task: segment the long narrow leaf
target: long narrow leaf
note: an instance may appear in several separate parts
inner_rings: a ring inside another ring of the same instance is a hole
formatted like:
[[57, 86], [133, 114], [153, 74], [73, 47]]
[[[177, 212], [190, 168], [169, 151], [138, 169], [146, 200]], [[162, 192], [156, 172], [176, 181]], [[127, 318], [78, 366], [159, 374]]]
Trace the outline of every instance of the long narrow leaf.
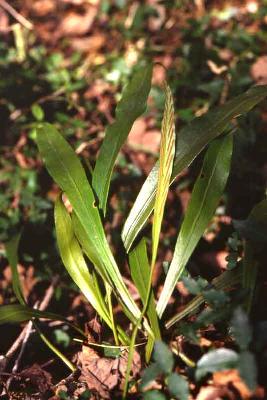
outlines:
[[11, 323], [16, 323], [25, 321], [29, 320], [33, 318], [42, 318], [67, 322], [63, 316], [57, 314], [44, 311], [41, 311], [37, 309], [33, 309], [27, 306], [19, 304], [12, 305], [8, 305], [0, 306], [0, 324]]
[[[189, 124], [179, 131], [176, 142], [176, 150], [172, 178], [172, 182], [182, 171], [182, 170], [189, 166], [194, 159], [204, 148], [209, 142], [224, 132], [231, 120], [242, 114], [246, 113], [267, 96], [267, 86], [254, 86], [245, 93], [236, 97], [218, 108], [210, 111], [203, 116], [195, 119]], [[158, 162], [150, 173], [141, 190], [134, 204], [123, 228], [122, 237], [126, 249], [128, 252], [137, 235], [146, 222], [153, 209], [154, 205], [158, 175]]]
[[154, 217], [152, 229], [152, 256], [151, 269], [155, 265], [160, 233], [164, 210], [170, 183], [172, 172], [175, 149], [175, 136], [174, 113], [173, 101], [171, 91], [168, 85], [166, 83], [165, 93], [166, 95], [165, 106], [162, 124], [161, 133], [160, 155], [159, 162], [159, 170], [155, 202], [154, 213]]
[[111, 323], [106, 305], [103, 297], [99, 294], [98, 289], [95, 285], [94, 277], [90, 272], [87, 266], [78, 242], [74, 235], [71, 218], [61, 200], [57, 199], [55, 206], [55, 220], [57, 239], [59, 249], [62, 260], [66, 268], [72, 279], [76, 284], [103, 320], [111, 327]]
[[23, 291], [21, 285], [17, 267], [18, 263], [18, 248], [20, 240], [21, 234], [17, 234], [19, 235], [14, 236], [9, 242], [5, 244], [6, 254], [9, 263], [11, 268], [12, 276], [12, 282], [13, 290], [20, 304], [25, 305], [26, 303], [24, 298]]
[[161, 317], [171, 296], [177, 282], [183, 272], [186, 265], [199, 240], [203, 234], [217, 206], [222, 194], [228, 178], [230, 169], [232, 150], [233, 138], [231, 133], [226, 136], [215, 140], [210, 146], [205, 157], [202, 170], [194, 186], [191, 199], [180, 230], [176, 244], [174, 253], [157, 306], [157, 314]]
[[105, 270], [110, 279], [113, 289], [117, 296], [126, 306], [134, 319], [141, 313], [130, 295], [124, 283], [118, 267], [116, 263], [106, 239], [99, 212], [95, 204], [95, 200], [93, 192], [80, 161], [72, 148], [52, 125], [46, 123], [40, 125], [37, 130], [37, 143], [42, 157], [50, 174], [61, 188], [66, 194], [85, 233], [85, 239], [90, 245], [92, 251], [88, 256], [94, 264], [98, 270]]
[[[140, 295], [143, 305], [145, 305], [147, 295], [150, 285], [150, 265], [148, 260], [146, 244], [145, 239], [142, 239], [138, 244], [129, 254], [129, 258], [130, 270], [132, 278], [137, 289]], [[151, 290], [151, 295], [149, 301], [147, 309], [147, 314], [154, 336], [152, 339], [149, 335], [149, 339], [151, 342], [147, 349], [146, 359], [148, 360], [150, 356], [153, 346], [154, 340], [160, 340], [161, 338], [160, 330], [158, 321], [158, 317], [156, 311], [156, 305], [153, 293]]]
[[147, 99], [151, 87], [152, 65], [150, 65], [139, 67], [131, 81], [123, 91], [121, 99], [116, 109], [116, 117], [115, 122], [106, 129], [105, 137], [98, 156], [93, 176], [93, 187], [99, 199], [100, 206], [105, 214], [106, 212], [106, 205], [110, 182], [112, 173], [117, 156], [121, 147], [125, 141], [130, 131], [135, 120], [145, 111]]

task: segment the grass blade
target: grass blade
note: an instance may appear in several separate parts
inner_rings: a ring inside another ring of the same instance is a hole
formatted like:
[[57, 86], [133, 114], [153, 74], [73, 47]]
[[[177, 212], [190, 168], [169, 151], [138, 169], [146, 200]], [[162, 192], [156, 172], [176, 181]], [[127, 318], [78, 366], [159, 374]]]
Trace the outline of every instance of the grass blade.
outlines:
[[64, 317], [57, 314], [44, 311], [41, 311], [37, 309], [33, 309], [27, 306], [19, 304], [8, 305], [0, 306], [0, 324], [11, 323], [21, 322], [29, 320], [33, 318], [43, 318], [47, 319], [63, 321], [67, 322]]
[[[210, 111], [202, 117], [196, 118], [189, 124], [179, 131], [176, 142], [176, 150], [172, 178], [172, 182], [182, 171], [182, 170], [189, 166], [194, 159], [204, 148], [209, 142], [224, 132], [231, 120], [242, 114], [246, 113], [267, 96], [267, 86], [262, 85], [253, 87], [243, 94], [238, 96], [221, 106], [215, 109]], [[158, 175], [158, 162], [150, 173], [142, 188], [126, 221], [122, 233], [122, 237], [125, 247], [128, 252], [135, 238], [146, 222], [154, 207]]]
[[176, 244], [174, 253], [157, 306], [157, 314], [161, 317], [173, 292], [174, 288], [199, 240], [203, 234], [214, 212], [222, 194], [228, 178], [230, 169], [233, 140], [232, 133], [226, 136], [215, 140], [210, 146], [205, 157], [202, 170], [194, 186], [190, 202], [181, 227]]
[[175, 136], [174, 113], [173, 101], [171, 91], [168, 85], [166, 83], [165, 91], [166, 99], [161, 131], [160, 157], [159, 160], [159, 170], [155, 203], [154, 212], [154, 217], [152, 229], [152, 256], [151, 269], [153, 269], [156, 259], [160, 233], [164, 210], [165, 205], [169, 188], [173, 165], [175, 150]]
[[55, 220], [57, 240], [60, 253], [63, 262], [69, 274], [81, 291], [103, 320], [111, 327], [111, 323], [106, 305], [104, 299], [99, 292], [99, 288], [95, 286], [95, 281], [87, 266], [78, 242], [74, 235], [71, 218], [66, 209], [62, 201], [58, 198], [55, 205]]
[[242, 284], [243, 288], [247, 289], [248, 293], [246, 301], [246, 306], [247, 312], [250, 312], [253, 301], [259, 265], [259, 259], [257, 255], [260, 248], [264, 248], [267, 242], [267, 200], [265, 199], [254, 206], [247, 219], [243, 221], [234, 221], [234, 225], [236, 228], [245, 239], [244, 248], [243, 267]]
[[[148, 265], [149, 276], [145, 277], [146, 281], [146, 287], [141, 291], [145, 296], [143, 303], [142, 311], [133, 331], [130, 346], [123, 395], [123, 399], [125, 398], [127, 390], [134, 350], [134, 346], [136, 339], [138, 329], [147, 311], [149, 306], [153, 300], [152, 293], [152, 276], [156, 258], [162, 221], [171, 176], [175, 149], [175, 143], [174, 112], [172, 95], [170, 89], [166, 83], [165, 90], [166, 96], [164, 112], [161, 132], [162, 130], [160, 149], [160, 163], [157, 186], [155, 210], [152, 232], [152, 256], [150, 269]], [[146, 357], [148, 361], [152, 351], [155, 337], [149, 337], [146, 349]], [[158, 326], [155, 326], [157, 334], [159, 333]], [[140, 255], [144, 257], [146, 254], [146, 249], [144, 249], [145, 253]], [[138, 251], [143, 250], [141, 246], [138, 250]], [[158, 322], [157, 320], [153, 320], [153, 323]], [[139, 269], [140, 265], [137, 265], [137, 269]], [[142, 282], [138, 282], [140, 287]], [[155, 336], [154, 331], [152, 336]]]
[[21, 234], [17, 234], [19, 235], [14, 236], [9, 242], [5, 244], [6, 254], [9, 263], [11, 268], [12, 278], [12, 284], [13, 290], [20, 304], [25, 305], [26, 303], [24, 298], [23, 291], [21, 285], [17, 267], [18, 263], [18, 248], [21, 236]]
[[140, 311], [130, 295], [124, 283], [118, 267], [106, 239], [101, 219], [97, 208], [95, 205], [95, 198], [91, 187], [88, 181], [84, 170], [79, 159], [71, 147], [60, 134], [55, 127], [47, 123], [39, 125], [37, 129], [37, 142], [40, 153], [50, 174], [61, 188], [66, 194], [84, 231], [85, 236], [84, 239], [90, 244], [91, 252], [88, 256], [94, 264], [100, 270], [104, 270], [109, 278], [113, 288], [117, 296], [124, 304], [132, 315], [134, 319], [140, 315]]
[[73, 372], [77, 369], [75, 365], [55, 346], [53, 344], [43, 333], [36, 323], [34, 325], [36, 329], [40, 336], [40, 337], [46, 345], [57, 357], [61, 359], [64, 364]]
[[131, 81], [123, 91], [121, 100], [116, 109], [116, 118], [114, 123], [107, 128], [104, 140], [98, 157], [93, 175], [93, 187], [98, 197], [100, 206], [105, 216], [106, 210], [106, 205], [110, 182], [112, 173], [117, 156], [121, 147], [125, 141], [130, 131], [135, 120], [144, 113], [149, 92], [151, 87], [152, 65], [150, 65], [139, 67]]
[[[150, 266], [147, 254], [147, 251], [145, 239], [142, 239], [139, 243], [129, 254], [129, 259], [130, 269], [131, 275], [135, 285], [138, 290], [143, 305], [145, 305], [147, 295], [147, 291], [150, 285]], [[161, 338], [160, 330], [157, 317], [155, 301], [153, 291], [151, 291], [151, 295], [149, 301], [147, 309], [147, 314], [154, 336], [152, 339], [150, 335], [149, 338], [150, 343], [147, 349], [146, 359], [149, 359], [153, 348], [154, 340], [160, 340]]]

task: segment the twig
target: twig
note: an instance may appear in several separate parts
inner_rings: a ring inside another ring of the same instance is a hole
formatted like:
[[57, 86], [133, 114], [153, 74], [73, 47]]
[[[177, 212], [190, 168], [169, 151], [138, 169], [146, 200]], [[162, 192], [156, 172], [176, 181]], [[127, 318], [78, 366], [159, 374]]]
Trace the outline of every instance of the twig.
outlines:
[[[5, 358], [5, 362], [3, 362], [1, 369], [5, 369], [6, 365], [8, 361], [14, 354], [16, 352], [20, 345], [22, 346], [17, 358], [16, 359], [12, 371], [12, 377], [10, 377], [6, 384], [6, 388], [8, 389], [14, 376], [18, 370], [20, 363], [22, 357], [26, 347], [28, 341], [32, 332], [32, 321], [29, 321], [20, 334], [16, 340], [7, 352]], [[55, 287], [59, 280], [59, 276], [57, 276], [52, 279], [52, 281], [50, 285], [46, 291], [44, 297], [39, 306], [40, 307], [34, 306], [43, 312], [46, 309], [53, 295]]]
[[11, 15], [12, 15], [14, 19], [15, 19], [22, 25], [27, 29], [32, 30], [34, 26], [33, 25], [33, 24], [19, 13], [8, 3], [4, 0], [0, 0], [0, 6], [4, 9]]

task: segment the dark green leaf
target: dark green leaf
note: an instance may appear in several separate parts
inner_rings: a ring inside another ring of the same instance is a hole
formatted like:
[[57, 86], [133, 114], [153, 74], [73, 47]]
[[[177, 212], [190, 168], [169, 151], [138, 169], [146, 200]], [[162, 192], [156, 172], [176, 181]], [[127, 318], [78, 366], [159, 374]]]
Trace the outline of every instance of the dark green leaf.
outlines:
[[204, 291], [203, 294], [205, 301], [212, 306], [215, 307], [223, 306], [225, 303], [229, 301], [229, 298], [225, 292], [214, 289], [209, 289], [211, 290]]
[[65, 321], [66, 319], [62, 316], [53, 313], [42, 311], [18, 304], [10, 305], [0, 306], [0, 324], [11, 323], [16, 323], [26, 321], [32, 318], [44, 318], [54, 320]]
[[157, 363], [152, 363], [145, 369], [143, 374], [140, 386], [140, 390], [143, 390], [152, 382], [162, 373], [162, 369], [160, 367]]
[[[220, 289], [226, 289], [231, 287], [235, 285], [241, 281], [242, 273], [241, 268], [236, 268], [236, 269], [228, 271], [223, 272], [220, 276], [212, 280], [212, 284], [215, 288]], [[171, 326], [195, 311], [204, 303], [204, 299], [203, 294], [199, 294], [192, 300], [191, 300], [183, 310], [169, 320], [165, 325], [168, 330]]]
[[189, 389], [188, 382], [181, 376], [175, 373], [173, 373], [168, 376], [167, 382], [168, 386], [168, 389], [172, 397], [173, 397], [180, 400], [188, 400], [189, 398]]
[[17, 267], [18, 263], [18, 248], [20, 240], [21, 234], [19, 234], [14, 237], [7, 243], [5, 245], [6, 251], [6, 255], [11, 268], [12, 276], [12, 284], [14, 292], [20, 304], [24, 305], [26, 304], [23, 293], [21, 285]]
[[[267, 93], [267, 87], [262, 85], [253, 87], [245, 93], [236, 97], [218, 108], [210, 111], [202, 117], [195, 119], [180, 131], [177, 133], [176, 150], [173, 172], [173, 180], [186, 168], [211, 140], [223, 133], [228, 126], [230, 121], [240, 115], [245, 114], [266, 97]], [[123, 229], [122, 236], [126, 250], [129, 250], [135, 238], [144, 225], [152, 211], [154, 204], [158, 174], [158, 164], [156, 164], [144, 184], [128, 217]]]
[[166, 400], [166, 396], [164, 394], [157, 390], [151, 390], [144, 394], [143, 399], [146, 400]]
[[191, 294], [196, 295], [200, 293], [208, 284], [208, 282], [204, 279], [202, 278], [194, 279], [190, 277], [183, 277], [182, 280], [186, 288], [190, 293]]
[[231, 322], [231, 331], [238, 345], [242, 351], [247, 350], [248, 347], [252, 339], [252, 333], [247, 314], [244, 311], [240, 306], [239, 308], [238, 308], [234, 311], [233, 316]]
[[139, 116], [143, 114], [146, 108], [146, 104], [151, 85], [152, 66], [150, 63], [149, 65], [140, 67], [135, 74], [129, 84], [123, 91], [121, 100], [116, 109], [116, 118], [114, 123], [107, 128], [105, 138], [101, 147], [93, 175], [93, 187], [99, 199], [100, 206], [101, 207], [105, 215], [107, 198], [110, 184], [111, 177], [115, 162], [120, 149], [127, 137], [131, 129], [134, 122]]
[[250, 390], [253, 391], [256, 389], [257, 385], [257, 368], [256, 361], [254, 356], [251, 352], [247, 351], [245, 351], [240, 353], [239, 359], [239, 363], [238, 367], [241, 378], [242, 378]]
[[197, 363], [196, 374], [196, 379], [199, 380], [203, 377], [208, 373], [224, 370], [230, 369], [237, 368], [238, 364], [239, 358], [238, 354], [234, 351], [229, 349], [223, 348], [213, 350], [205, 354], [201, 358]]
[[169, 374], [172, 370], [174, 366], [174, 358], [172, 353], [168, 346], [163, 342], [161, 341], [156, 341], [154, 347], [153, 358], [156, 363], [161, 369], [162, 373]]
[[233, 220], [234, 227], [239, 233], [244, 238], [253, 242], [257, 242], [266, 243], [267, 241], [267, 200], [265, 199], [259, 203], [255, 206], [246, 220]]

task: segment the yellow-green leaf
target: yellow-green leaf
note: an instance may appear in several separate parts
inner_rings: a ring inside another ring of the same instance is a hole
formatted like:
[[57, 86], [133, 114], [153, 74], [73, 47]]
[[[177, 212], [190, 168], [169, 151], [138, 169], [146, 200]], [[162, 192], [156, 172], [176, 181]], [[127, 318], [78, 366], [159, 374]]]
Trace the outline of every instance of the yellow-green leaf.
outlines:
[[159, 169], [157, 186], [154, 213], [154, 217], [152, 229], [152, 260], [151, 264], [153, 269], [156, 259], [156, 258], [163, 215], [171, 178], [175, 151], [175, 136], [174, 113], [173, 101], [171, 91], [168, 85], [166, 83], [165, 90], [166, 99], [161, 131], [160, 157], [159, 160]]

